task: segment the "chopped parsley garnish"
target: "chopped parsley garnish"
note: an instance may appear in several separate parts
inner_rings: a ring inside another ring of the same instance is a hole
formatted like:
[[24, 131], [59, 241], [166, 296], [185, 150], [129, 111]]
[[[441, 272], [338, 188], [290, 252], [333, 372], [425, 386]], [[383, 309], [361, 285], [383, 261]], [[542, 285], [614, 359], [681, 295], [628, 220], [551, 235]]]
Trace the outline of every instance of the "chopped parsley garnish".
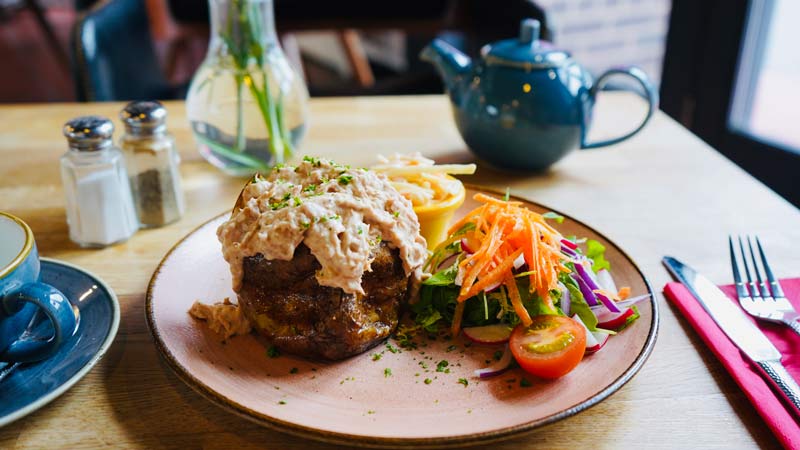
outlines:
[[381, 359], [382, 358], [382, 354], [380, 353], [376, 353], [372, 355], [372, 361], [377, 361]]
[[433, 381], [429, 378], [426, 378], [424, 381], [424, 382], [426, 385], [430, 385], [432, 382]]
[[280, 209], [285, 207], [288, 206], [288, 203], [291, 197], [291, 193], [286, 193], [281, 199], [280, 201], [270, 203], [270, 207], [273, 211], [274, 210]]
[[301, 227], [304, 229], [308, 229], [310, 227], [311, 223], [307, 221], [303, 221], [302, 223], [301, 221]]
[[458, 383], [464, 385], [466, 387], [470, 384], [466, 378], [459, 378], [458, 381]]
[[294, 202], [294, 206], [300, 206], [302, 204], [302, 200], [298, 197], [295, 197], [293, 198]]
[[311, 163], [314, 167], [319, 167], [321, 166], [321, 162], [319, 158], [307, 156], [303, 156], [303, 161]]
[[510, 187], [507, 187], [506, 190], [503, 200], [505, 201], [509, 201], [510, 197]]
[[407, 349], [417, 349], [417, 344], [413, 340], [417, 330], [416, 327], [408, 327], [404, 325], [400, 325], [397, 330], [395, 334], [395, 338], [401, 347]]
[[357, 230], [357, 232], [360, 236], [363, 232], [363, 229], [359, 226]]
[[282, 400], [281, 400], [277, 403], [280, 405], [285, 405], [286, 403], [286, 401]]
[[315, 192], [317, 188], [317, 185], [313, 184], [310, 184], [303, 189], [303, 192]]
[[528, 380], [526, 378], [522, 378], [520, 381], [519, 385], [524, 388], [531, 387], [532, 385], [532, 383]]
[[446, 360], [442, 360], [437, 363], [436, 370], [438, 372], [445, 372], [445, 368], [449, 365], [449, 362]]
[[276, 358], [280, 356], [281, 354], [278, 348], [273, 345], [271, 345], [267, 350], [267, 356], [270, 358]]
[[294, 367], [290, 369], [289, 373], [291, 374], [295, 374], [299, 372], [299, 369], [296, 367]]
[[400, 213], [399, 211], [395, 211], [393, 214], [395, 218], [399, 217]]
[[392, 353], [399, 353], [400, 351], [398, 348], [393, 346], [390, 342], [386, 342], [386, 348]]
[[392, 376], [392, 370], [389, 368], [385, 368], [384, 371], [384, 375], [385, 377], [389, 377]]
[[339, 184], [347, 186], [352, 181], [353, 177], [352, 175], [347, 174], [343, 174], [338, 177], [338, 180]]

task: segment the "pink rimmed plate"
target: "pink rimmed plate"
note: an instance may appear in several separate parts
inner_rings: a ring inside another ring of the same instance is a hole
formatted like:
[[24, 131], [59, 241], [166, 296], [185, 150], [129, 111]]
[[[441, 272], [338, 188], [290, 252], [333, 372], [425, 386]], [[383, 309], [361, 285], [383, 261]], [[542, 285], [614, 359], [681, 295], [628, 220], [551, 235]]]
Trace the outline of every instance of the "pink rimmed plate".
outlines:
[[[472, 373], [492, 359], [497, 348], [465, 345], [465, 340], [420, 340], [417, 350], [400, 349], [393, 340], [355, 357], [339, 362], [316, 362], [290, 356], [270, 358], [263, 343], [253, 335], [235, 337], [223, 342], [201, 322], [195, 321], [186, 313], [196, 299], [208, 303], [230, 298], [235, 301], [229, 270], [214, 232], [229, 215], [224, 213], [199, 227], [174, 246], [159, 265], [150, 282], [146, 299], [147, 320], [160, 353], [183, 381], [210, 400], [256, 422], [289, 433], [322, 441], [372, 447], [390, 446], [441, 447], [497, 441], [576, 414], [600, 402], [625, 384], [642, 366], [655, 344], [659, 316], [655, 298], [639, 304], [640, 321], [609, 340], [601, 352], [586, 357], [573, 372], [556, 381], [541, 381], [515, 368], [493, 379], [479, 380]], [[565, 235], [576, 235], [598, 240], [606, 246], [616, 284], [631, 287], [633, 295], [654, 294], [644, 275], [621, 249], [588, 226], [568, 217], [558, 228]], [[469, 187], [466, 202], [454, 217], [458, 218], [477, 205], [471, 198], [475, 192], [493, 193], [485, 189]], [[544, 212], [552, 209], [518, 198], [534, 211]]]

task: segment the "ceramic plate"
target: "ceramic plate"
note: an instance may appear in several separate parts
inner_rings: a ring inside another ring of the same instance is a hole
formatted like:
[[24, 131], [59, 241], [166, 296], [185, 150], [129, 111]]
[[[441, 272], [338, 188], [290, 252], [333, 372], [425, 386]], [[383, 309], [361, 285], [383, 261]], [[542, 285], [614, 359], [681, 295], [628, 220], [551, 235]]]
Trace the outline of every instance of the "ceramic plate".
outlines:
[[[40, 280], [57, 288], [67, 296], [80, 313], [78, 325], [73, 335], [67, 339], [55, 355], [41, 362], [11, 366], [0, 362], [0, 374], [4, 374], [0, 383], [0, 426], [10, 423], [40, 408], [64, 393], [87, 373], [107, 351], [117, 332], [120, 316], [119, 304], [113, 291], [95, 276], [75, 266], [64, 262], [42, 258]], [[34, 319], [32, 332], [37, 332], [36, 328], [44, 326], [43, 320]]]
[[[567, 417], [593, 406], [617, 390], [639, 370], [654, 346], [658, 321], [656, 301], [640, 303], [641, 320], [608, 341], [602, 352], [589, 356], [569, 375], [554, 381], [539, 381], [516, 368], [492, 379], [477, 380], [472, 371], [485, 366], [497, 348], [464, 345], [464, 341], [428, 341], [415, 350], [398, 350], [394, 341], [347, 360], [331, 363], [316, 362], [290, 356], [268, 357], [265, 346], [253, 335], [234, 337], [224, 343], [201, 322], [194, 321], [186, 312], [195, 300], [212, 303], [228, 297], [235, 301], [228, 265], [222, 257], [215, 229], [229, 216], [225, 213], [193, 231], [168, 253], [153, 276], [147, 293], [147, 318], [158, 348], [168, 363], [185, 382], [212, 401], [257, 422], [287, 432], [322, 441], [367, 446], [447, 446], [497, 441]], [[563, 234], [589, 237], [605, 243], [617, 285], [631, 287], [633, 294], [654, 293], [642, 273], [622, 250], [586, 225], [568, 218], [559, 227]], [[477, 205], [470, 199], [476, 188], [469, 188], [467, 201], [455, 217], [459, 217]], [[530, 209], [542, 212], [552, 209], [523, 200]], [[447, 360], [448, 366], [437, 371], [439, 362]], [[459, 382], [460, 377], [469, 381], [467, 386]]]

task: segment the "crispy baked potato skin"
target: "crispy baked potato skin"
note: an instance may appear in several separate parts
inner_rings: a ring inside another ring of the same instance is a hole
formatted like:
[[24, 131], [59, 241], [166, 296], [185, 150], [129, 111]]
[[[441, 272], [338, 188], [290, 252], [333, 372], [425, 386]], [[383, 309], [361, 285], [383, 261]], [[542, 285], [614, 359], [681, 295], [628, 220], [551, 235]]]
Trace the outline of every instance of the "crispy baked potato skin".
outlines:
[[381, 342], [391, 334], [397, 325], [401, 307], [407, 300], [409, 281], [397, 250], [382, 243], [373, 249], [375, 257], [372, 263], [372, 271], [363, 273], [362, 285], [365, 296], [344, 293], [342, 289], [319, 285], [314, 274], [322, 267], [304, 244], [298, 245], [292, 260], [267, 260], [261, 254], [244, 258], [242, 283], [239, 293], [239, 304], [257, 331], [282, 351], [310, 358], [337, 360], [361, 353]]

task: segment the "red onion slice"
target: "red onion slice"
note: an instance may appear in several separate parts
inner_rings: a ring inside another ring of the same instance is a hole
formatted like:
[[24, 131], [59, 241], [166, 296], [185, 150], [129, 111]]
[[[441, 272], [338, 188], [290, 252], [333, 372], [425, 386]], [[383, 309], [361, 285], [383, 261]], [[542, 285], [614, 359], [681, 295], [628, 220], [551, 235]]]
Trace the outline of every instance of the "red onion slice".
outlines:
[[[651, 293], [642, 295], [630, 298], [617, 302], [615, 302], [618, 307], [625, 309], [651, 297]], [[605, 309], [602, 305], [590, 306], [590, 308], [595, 314], [599, 319], [599, 314], [602, 314]]]
[[483, 379], [498, 375], [506, 371], [509, 367], [513, 358], [510, 348], [506, 344], [502, 357], [486, 368], [475, 370], [474, 375], [479, 378]]
[[436, 269], [436, 272], [438, 272], [447, 268], [448, 268], [454, 264], [458, 258], [458, 254], [452, 254], [446, 258], [440, 263]]
[[601, 288], [611, 293], [615, 294], [619, 291], [609, 271], [605, 269], [601, 269], [596, 275], [598, 284]]

